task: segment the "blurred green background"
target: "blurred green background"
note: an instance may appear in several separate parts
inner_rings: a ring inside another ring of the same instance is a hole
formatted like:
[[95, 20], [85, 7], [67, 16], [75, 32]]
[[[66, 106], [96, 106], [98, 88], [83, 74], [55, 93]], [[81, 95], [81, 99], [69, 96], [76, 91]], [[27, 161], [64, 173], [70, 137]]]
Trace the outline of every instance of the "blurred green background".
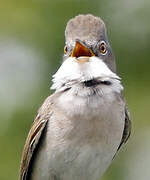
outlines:
[[0, 180], [16, 180], [18, 176], [19, 164], [24, 143], [29, 129], [39, 107], [46, 97], [51, 94], [49, 89], [51, 84], [51, 76], [60, 67], [63, 52], [64, 40], [64, 32], [67, 21], [72, 17], [78, 14], [84, 13], [91, 13], [100, 17], [105, 21], [108, 31], [109, 39], [116, 56], [118, 72], [122, 79], [125, 89], [124, 93], [126, 98], [131, 115], [133, 125], [131, 138], [128, 143], [120, 152], [116, 157], [111, 166], [101, 180], [146, 180], [150, 179], [150, 139], [150, 73], [150, 0], [118, 0], [114, 1], [106, 0], [54, 0], [25, 0], [21, 1], [17, 0], [1, 0], [0, 11]]

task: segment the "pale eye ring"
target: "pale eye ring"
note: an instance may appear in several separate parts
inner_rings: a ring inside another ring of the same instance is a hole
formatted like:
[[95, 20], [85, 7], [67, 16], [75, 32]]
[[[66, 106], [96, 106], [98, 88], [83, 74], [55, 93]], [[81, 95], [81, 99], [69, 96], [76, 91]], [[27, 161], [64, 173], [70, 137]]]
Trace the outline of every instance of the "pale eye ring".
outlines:
[[64, 47], [64, 53], [66, 54], [68, 52], [68, 48], [66, 44]]
[[106, 44], [104, 41], [102, 41], [99, 46], [99, 50], [101, 54], [105, 55], [107, 53], [107, 49]]

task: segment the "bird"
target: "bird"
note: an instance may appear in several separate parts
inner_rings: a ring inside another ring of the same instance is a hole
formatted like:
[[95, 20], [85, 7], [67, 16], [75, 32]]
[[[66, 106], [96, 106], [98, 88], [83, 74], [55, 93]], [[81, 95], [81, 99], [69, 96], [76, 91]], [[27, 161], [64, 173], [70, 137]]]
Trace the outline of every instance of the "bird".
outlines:
[[28, 134], [23, 151], [19, 176], [19, 180], [96, 180], [100, 179], [110, 165], [121, 146], [126, 143], [130, 135], [131, 129], [131, 122], [129, 112], [123, 96], [123, 86], [120, 78], [116, 71], [115, 57], [112, 50], [108, 39], [106, 27], [104, 21], [99, 17], [89, 14], [79, 14], [68, 21], [65, 31], [65, 41], [63, 61], [61, 65], [53, 76], [51, 89], [55, 92], [48, 97], [41, 106]]

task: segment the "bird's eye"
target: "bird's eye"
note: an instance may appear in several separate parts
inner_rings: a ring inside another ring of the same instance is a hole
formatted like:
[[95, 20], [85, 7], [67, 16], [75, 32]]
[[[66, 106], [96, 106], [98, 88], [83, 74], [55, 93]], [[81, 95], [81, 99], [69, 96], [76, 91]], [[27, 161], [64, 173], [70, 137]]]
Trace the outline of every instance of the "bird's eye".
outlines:
[[105, 42], [101, 42], [100, 46], [99, 44], [99, 49], [100, 53], [104, 55], [105, 53], [106, 55], [107, 50]]
[[65, 44], [64, 51], [65, 55], [68, 51], [68, 49], [66, 45]]

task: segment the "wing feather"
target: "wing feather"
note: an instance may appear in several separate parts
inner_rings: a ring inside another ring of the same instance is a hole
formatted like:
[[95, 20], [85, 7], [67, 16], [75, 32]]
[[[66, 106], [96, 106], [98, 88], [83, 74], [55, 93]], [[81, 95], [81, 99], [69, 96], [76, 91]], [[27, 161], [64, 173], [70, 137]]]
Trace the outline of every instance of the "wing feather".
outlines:
[[121, 142], [118, 148], [118, 150], [119, 150], [121, 146], [125, 143], [126, 143], [130, 136], [131, 132], [131, 122], [129, 112], [126, 106], [125, 108], [125, 122], [123, 134]]
[[19, 180], [27, 180], [28, 172], [30, 163], [33, 156], [34, 151], [38, 144], [41, 136], [45, 128], [47, 123], [51, 116], [52, 112], [50, 108], [50, 103], [51, 105], [49, 98], [47, 98], [47, 99], [40, 109], [39, 112], [32, 125], [26, 140], [22, 156], [21, 165], [20, 169]]

